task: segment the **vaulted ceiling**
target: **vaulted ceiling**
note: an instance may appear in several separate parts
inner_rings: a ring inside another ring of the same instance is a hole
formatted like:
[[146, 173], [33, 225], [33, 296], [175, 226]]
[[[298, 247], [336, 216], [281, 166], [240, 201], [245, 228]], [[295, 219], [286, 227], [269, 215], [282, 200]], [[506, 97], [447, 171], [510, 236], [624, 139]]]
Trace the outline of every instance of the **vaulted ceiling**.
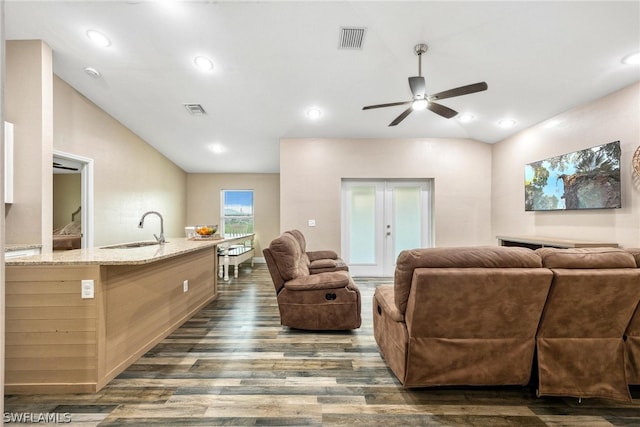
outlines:
[[[379, 138], [471, 138], [492, 144], [557, 114], [620, 89], [640, 80], [640, 65], [622, 64], [623, 57], [640, 51], [640, 2], [636, 1], [514, 1], [510, 2], [456, 1], [169, 1], [5, 1], [5, 36], [7, 40], [42, 39], [53, 49], [55, 73], [186, 171], [191, 172], [277, 172], [279, 168], [279, 139], [296, 137]], [[411, 100], [407, 77], [418, 75], [418, 60], [413, 47], [418, 43], [429, 44], [421, 62], [428, 94], [485, 80], [489, 90], [440, 101], [461, 114], [448, 120], [430, 111], [415, 111], [396, 127], [387, 125], [407, 107], [401, 106], [363, 111], [365, 105]], [[361, 49], [339, 48], [342, 27], [365, 29]], [[110, 46], [98, 48], [86, 35], [93, 28], [109, 38]], [[196, 56], [211, 58], [214, 69], [205, 73], [194, 66]], [[200, 104], [206, 114], [192, 115], [183, 104]], [[505, 117], [516, 121], [512, 128], [502, 128], [496, 123]], [[313, 106], [321, 111], [320, 117], [312, 120], [305, 114]], [[468, 123], [459, 119], [463, 112], [474, 116]], [[101, 76], [90, 76], [84, 68], [93, 67]], [[211, 150], [216, 144], [223, 152]]]

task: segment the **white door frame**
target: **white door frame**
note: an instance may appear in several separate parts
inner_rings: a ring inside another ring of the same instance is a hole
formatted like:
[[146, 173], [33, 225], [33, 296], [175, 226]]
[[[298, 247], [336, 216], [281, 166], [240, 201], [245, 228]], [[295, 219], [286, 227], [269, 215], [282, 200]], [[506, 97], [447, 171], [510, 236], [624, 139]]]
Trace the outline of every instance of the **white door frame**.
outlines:
[[94, 196], [93, 192], [94, 186], [94, 163], [93, 159], [77, 155], [56, 150], [53, 150], [53, 159], [58, 158], [76, 162], [80, 165], [81, 183], [81, 219], [82, 227], [81, 248], [90, 248], [94, 246]]

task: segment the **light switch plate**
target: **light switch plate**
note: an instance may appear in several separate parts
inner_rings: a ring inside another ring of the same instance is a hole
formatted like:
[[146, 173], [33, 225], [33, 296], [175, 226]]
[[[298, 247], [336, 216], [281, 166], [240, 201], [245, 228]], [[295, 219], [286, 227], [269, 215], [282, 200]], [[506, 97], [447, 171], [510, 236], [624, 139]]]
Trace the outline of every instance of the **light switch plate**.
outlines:
[[81, 283], [81, 298], [84, 299], [93, 299], [94, 297], [94, 280], [82, 280]]
[[188, 290], [188, 280], [184, 280], [183, 283], [183, 292], [187, 292]]
[[316, 222], [315, 219], [309, 219], [308, 222], [308, 226], [310, 227], [314, 227], [316, 226]]

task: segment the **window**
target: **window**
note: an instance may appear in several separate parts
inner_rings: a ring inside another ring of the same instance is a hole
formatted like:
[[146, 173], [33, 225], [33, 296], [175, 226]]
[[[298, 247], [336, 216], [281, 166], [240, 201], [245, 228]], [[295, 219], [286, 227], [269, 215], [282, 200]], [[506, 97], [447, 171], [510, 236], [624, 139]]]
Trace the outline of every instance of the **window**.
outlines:
[[220, 230], [224, 234], [245, 234], [254, 232], [254, 223], [253, 190], [221, 190], [221, 205], [222, 209], [221, 216], [222, 229]]

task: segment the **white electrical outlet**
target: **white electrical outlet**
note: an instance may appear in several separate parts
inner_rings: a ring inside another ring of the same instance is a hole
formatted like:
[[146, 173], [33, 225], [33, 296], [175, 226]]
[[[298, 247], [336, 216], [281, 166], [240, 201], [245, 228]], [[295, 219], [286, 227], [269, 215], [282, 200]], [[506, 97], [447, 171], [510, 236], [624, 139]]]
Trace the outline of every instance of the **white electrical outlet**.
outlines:
[[81, 283], [81, 298], [84, 299], [93, 299], [94, 297], [94, 280], [90, 280], [88, 279], [86, 280], [82, 280]]
[[308, 222], [308, 226], [310, 227], [314, 227], [316, 226], [316, 222], [315, 219], [309, 219]]
[[184, 280], [183, 283], [183, 292], [187, 292], [188, 290], [188, 280]]

